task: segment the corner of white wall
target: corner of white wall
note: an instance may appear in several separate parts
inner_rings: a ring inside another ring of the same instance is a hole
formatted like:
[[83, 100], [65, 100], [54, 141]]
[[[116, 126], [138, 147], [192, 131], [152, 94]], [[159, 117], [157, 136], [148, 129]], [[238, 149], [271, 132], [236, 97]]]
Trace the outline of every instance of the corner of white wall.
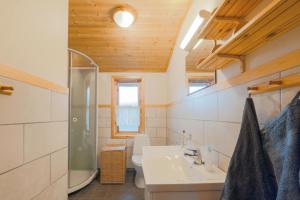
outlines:
[[193, 0], [186, 17], [182, 25], [172, 54], [168, 68], [167, 75], [167, 92], [168, 90], [167, 100], [170, 104], [170, 102], [178, 101], [183, 98], [187, 94], [185, 70], [185, 57], [189, 53], [181, 49], [179, 45], [190, 26], [193, 21], [198, 14], [200, 10], [205, 9], [211, 12], [220, 2], [220, 0], [213, 0], [209, 1], [203, 0]]

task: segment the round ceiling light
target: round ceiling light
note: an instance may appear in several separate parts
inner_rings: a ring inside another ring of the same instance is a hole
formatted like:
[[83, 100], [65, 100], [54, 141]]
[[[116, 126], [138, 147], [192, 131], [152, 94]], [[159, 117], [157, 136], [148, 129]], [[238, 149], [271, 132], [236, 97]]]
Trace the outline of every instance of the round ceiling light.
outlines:
[[113, 15], [113, 19], [117, 25], [123, 28], [125, 28], [129, 27], [134, 23], [135, 19], [135, 15], [133, 9], [131, 9], [123, 6], [121, 7], [117, 7], [114, 11]]

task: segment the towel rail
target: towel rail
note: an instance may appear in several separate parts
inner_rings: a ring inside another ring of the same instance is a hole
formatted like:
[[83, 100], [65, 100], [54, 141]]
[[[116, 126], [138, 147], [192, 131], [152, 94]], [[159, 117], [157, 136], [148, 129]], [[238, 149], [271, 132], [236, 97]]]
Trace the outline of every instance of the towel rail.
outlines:
[[300, 85], [300, 73], [296, 73], [298, 74], [294, 74], [279, 78], [271, 80], [271, 81], [261, 83], [248, 87], [248, 92], [251, 96], [252, 95], [269, 92], [277, 90], [284, 88], [287, 88], [296, 86]]

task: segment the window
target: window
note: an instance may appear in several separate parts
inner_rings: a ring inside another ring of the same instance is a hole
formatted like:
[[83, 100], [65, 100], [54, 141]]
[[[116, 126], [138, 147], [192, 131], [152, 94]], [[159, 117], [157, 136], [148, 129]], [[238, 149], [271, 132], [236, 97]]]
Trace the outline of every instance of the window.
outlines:
[[215, 77], [213, 76], [196, 76], [194, 77], [189, 77], [188, 80], [188, 94], [192, 94], [196, 92], [206, 88], [214, 84], [215, 84]]
[[124, 138], [132, 136], [143, 131], [144, 127], [144, 113], [143, 90], [143, 82], [141, 78], [119, 77], [113, 77], [112, 80], [112, 137], [116, 138]]
[[189, 86], [189, 94], [196, 92], [209, 86], [211, 84], [207, 83], [193, 83], [191, 82]]

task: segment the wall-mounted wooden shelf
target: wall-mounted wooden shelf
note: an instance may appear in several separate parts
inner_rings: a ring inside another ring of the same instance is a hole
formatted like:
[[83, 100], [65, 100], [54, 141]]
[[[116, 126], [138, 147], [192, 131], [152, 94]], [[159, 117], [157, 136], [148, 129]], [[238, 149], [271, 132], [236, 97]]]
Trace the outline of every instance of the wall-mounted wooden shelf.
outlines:
[[[214, 70], [223, 68], [234, 61], [239, 60], [243, 63], [243, 57], [247, 55], [257, 48], [261, 46], [267, 42], [281, 35], [294, 28], [300, 24], [300, 0], [274, 0], [268, 5], [258, 14], [250, 21], [237, 32], [234, 36], [229, 39], [219, 48], [200, 63], [197, 67], [198, 70]], [[242, 71], [244, 68], [243, 64]]]
[[262, 0], [253, 0], [249, 1], [241, 0], [224, 0], [222, 4], [215, 11], [210, 19], [206, 24], [201, 30], [198, 37], [200, 38], [214, 40], [221, 40], [226, 38], [243, 26], [246, 22], [244, 18], [255, 8], [256, 8], [258, 4], [262, 2]]
[[[206, 22], [204, 26], [200, 28], [199, 32], [195, 36], [194, 42], [191, 42], [193, 46], [199, 39], [204, 39], [198, 47], [192, 49], [191, 45], [190, 51], [186, 58], [186, 71], [199, 71], [196, 67], [207, 57], [216, 49], [220, 46], [217, 42], [217, 40], [222, 40], [227, 38], [242, 27], [246, 23], [246, 19], [251, 11], [258, 6], [258, 4], [262, 2], [262, 0], [253, 0], [249, 1], [241, 0], [223, 0], [220, 6], [213, 11], [209, 18], [205, 18]], [[213, 70], [204, 70], [207, 71], [215, 71]]]
[[254, 95], [252, 94], [257, 94], [269, 92], [281, 89], [295, 86], [300, 85], [300, 74], [294, 74], [288, 76], [272, 80], [268, 82], [261, 83], [250, 87], [248, 89], [249, 94]]
[[209, 55], [210, 55], [211, 51], [212, 50], [214, 46], [214, 42], [210, 40], [203, 40], [200, 45], [196, 48], [191, 50], [188, 55], [187, 55], [185, 60], [186, 66], [186, 71], [189, 72], [197, 72], [197, 65]]

